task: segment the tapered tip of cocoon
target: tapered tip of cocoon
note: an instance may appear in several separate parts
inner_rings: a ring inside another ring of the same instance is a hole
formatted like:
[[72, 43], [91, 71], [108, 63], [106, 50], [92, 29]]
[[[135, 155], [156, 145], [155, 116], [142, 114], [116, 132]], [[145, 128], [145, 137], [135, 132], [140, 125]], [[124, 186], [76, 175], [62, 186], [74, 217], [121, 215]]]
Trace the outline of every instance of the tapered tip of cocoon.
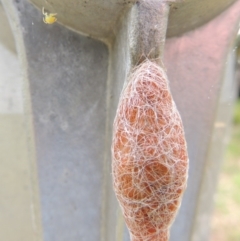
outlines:
[[165, 241], [169, 239], [169, 232], [168, 230], [164, 230], [160, 232], [159, 232], [156, 234], [152, 234], [148, 235], [148, 237], [141, 238], [140, 236], [132, 236], [131, 234], [131, 241]]
[[135, 68], [130, 75], [128, 83], [125, 87], [121, 95], [114, 123], [112, 151], [112, 164], [114, 188], [117, 197], [122, 209], [125, 220], [130, 232], [132, 241], [164, 241], [168, 240], [168, 231], [175, 217], [177, 211], [180, 205], [182, 195], [186, 187], [188, 160], [186, 143], [181, 119], [172, 98], [169, 88], [166, 74], [162, 68], [152, 61], [147, 60]]

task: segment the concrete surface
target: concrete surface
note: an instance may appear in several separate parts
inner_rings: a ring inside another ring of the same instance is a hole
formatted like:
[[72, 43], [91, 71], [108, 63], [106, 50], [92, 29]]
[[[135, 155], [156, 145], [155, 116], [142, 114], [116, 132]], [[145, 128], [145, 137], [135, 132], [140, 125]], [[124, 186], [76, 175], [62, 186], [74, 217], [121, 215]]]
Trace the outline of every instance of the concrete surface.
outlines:
[[[51, 12], [55, 12], [59, 14], [57, 16], [59, 22], [68, 27], [75, 30], [98, 39], [102, 39], [106, 41], [112, 40], [116, 34], [116, 24], [123, 14], [123, 13], [127, 11], [136, 0], [99, 0], [95, 1], [87, 0], [68, 0], [66, 5], [64, 1], [54, 0], [29, 0], [39, 8], [39, 12], [44, 7]], [[179, 35], [185, 32], [193, 29], [207, 22], [232, 4], [236, 0], [174, 0], [166, 0], [172, 3], [171, 4], [169, 19], [168, 31], [167, 36], [172, 36]]]
[[[82, 18], [73, 12], [78, 5], [70, 5], [75, 2], [70, 0], [68, 6], [73, 10], [69, 11], [63, 3], [53, 0], [37, 2], [53, 12], [57, 10], [60, 23], [67, 15], [69, 20], [68, 26], [84, 32], [83, 27], [88, 26], [88, 30], [93, 32], [95, 37], [106, 40], [109, 35], [108, 46], [100, 42], [78, 34], [57, 23], [53, 25], [43, 24], [41, 12], [26, 0], [2, 0], [15, 38], [21, 69], [23, 100], [23, 123], [19, 121], [28, 143], [21, 150], [26, 150], [25, 163], [31, 176], [27, 181], [32, 190], [24, 194], [27, 202], [25, 215], [31, 210], [31, 227], [29, 233], [34, 236], [26, 236], [23, 240], [66, 241], [97, 241], [129, 241], [129, 236], [112, 189], [110, 149], [112, 124], [119, 96], [131, 66], [130, 29], [131, 11], [127, 11], [127, 7], [118, 7], [119, 2], [112, 1], [108, 10], [112, 11], [113, 5], [119, 22], [113, 30], [98, 19], [102, 15], [106, 19], [108, 11], [103, 13], [101, 9], [94, 15], [95, 21], [81, 23]], [[231, 8], [201, 27], [177, 37], [167, 39], [164, 51], [164, 60], [172, 92], [183, 119], [189, 149], [190, 165], [188, 188], [183, 201], [181, 209], [171, 231], [171, 241], [194, 241], [207, 240], [207, 222], [219, 164], [220, 154], [216, 151], [223, 143], [216, 141], [224, 137], [227, 130], [229, 113], [228, 105], [232, 103], [234, 92], [227, 84], [234, 70], [234, 55], [230, 54], [233, 48], [239, 22], [240, 0], [238, 0]], [[6, 214], [11, 211], [10, 207], [19, 201], [13, 196], [9, 196]], [[217, 11], [229, 5], [232, 1], [219, 1], [216, 7]], [[11, 240], [6, 236], [5, 240], [22, 241], [16, 234]], [[77, 29], [70, 24], [73, 19], [81, 29]], [[16, 158], [13, 154], [12, 163], [17, 167]], [[85, 2], [95, 9], [93, 2]], [[3, 155], [10, 155], [5, 151], [8, 147], [4, 148]], [[191, 3], [186, 0], [182, 7]], [[201, 23], [196, 18], [195, 26]], [[2, 127], [11, 129], [5, 123]], [[103, 7], [108, 8], [106, 0]], [[4, 168], [9, 169], [5, 161]], [[212, 12], [205, 14], [212, 17]], [[25, 180], [21, 175], [18, 180]], [[4, 136], [10, 132], [2, 132]], [[109, 22], [112, 16], [109, 12]], [[16, 135], [16, 140], [22, 136]], [[21, 212], [21, 206], [16, 211]], [[87, 14], [84, 19], [89, 20]], [[83, 0], [77, 3], [84, 4]], [[116, 36], [112, 39], [112, 33]], [[15, 215], [9, 216], [14, 219]]]
[[0, 240], [14, 241], [27, 240], [40, 240], [42, 232], [41, 230], [40, 209], [38, 193], [38, 188], [37, 173], [34, 164], [34, 147], [31, 141], [31, 126], [26, 113], [24, 116], [25, 106], [24, 108], [23, 78], [21, 74], [21, 69], [16, 52], [12, 33], [6, 17], [0, 4], [0, 17], [1, 21], [0, 28]]
[[0, 24], [1, 22], [0, 40], [1, 44], [8, 49], [13, 52], [16, 53], [16, 49], [15, 44], [14, 37], [9, 24], [9, 23], [6, 15], [0, 1]]

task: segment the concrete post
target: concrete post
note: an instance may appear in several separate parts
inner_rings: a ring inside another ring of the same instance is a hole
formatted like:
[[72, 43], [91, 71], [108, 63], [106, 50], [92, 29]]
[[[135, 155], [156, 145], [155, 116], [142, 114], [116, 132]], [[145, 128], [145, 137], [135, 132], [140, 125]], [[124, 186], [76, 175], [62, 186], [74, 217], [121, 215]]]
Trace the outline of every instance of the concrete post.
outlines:
[[[26, 166], [26, 184], [22, 183], [17, 189], [20, 196], [25, 198], [26, 215], [21, 219], [29, 221], [28, 236], [19, 236], [4, 230], [0, 232], [0, 238], [11, 241], [25, 240], [64, 241], [68, 240], [73, 241], [85, 240], [90, 241], [128, 241], [129, 237], [112, 188], [110, 151], [112, 124], [120, 93], [132, 63], [130, 34], [135, 25], [129, 24], [136, 1], [98, 1], [94, 7], [94, 1], [82, 1], [68, 0], [67, 5], [62, 1], [32, 0], [37, 8], [26, 0], [2, 0], [14, 36], [22, 72], [21, 76], [23, 88], [23, 104], [21, 118], [22, 136], [13, 137], [17, 143], [24, 143], [25, 156], [22, 160], [12, 156], [12, 167], [16, 165], [14, 159]], [[171, 2], [169, 23], [166, 35], [173, 37], [166, 39], [163, 62], [166, 67], [172, 92], [183, 119], [188, 144], [190, 164], [188, 187], [179, 213], [171, 231], [171, 241], [197, 241], [208, 240], [208, 225], [214, 188], [222, 152], [216, 151], [222, 148], [229, 123], [232, 103], [235, 95], [234, 83], [232, 75], [234, 71], [234, 42], [238, 28], [240, 2], [218, 0], [218, 4], [201, 5], [205, 0], [200, 3], [204, 20], [194, 17], [196, 0]], [[43, 6], [49, 11], [58, 13], [59, 24], [47, 25], [42, 22], [41, 10]], [[5, 209], [7, 214], [11, 210], [12, 202], [18, 203], [18, 198], [11, 195]], [[21, 220], [15, 220], [12, 215], [16, 227], [21, 224]], [[6, 216], [0, 216], [0, 223], [4, 222]], [[183, 28], [177, 21], [186, 23]], [[218, 14], [231, 5], [228, 9], [213, 19]], [[215, 9], [211, 14], [205, 9]], [[8, 159], [8, 151], [3, 158]], [[26, 186], [29, 192], [24, 192]], [[11, 150], [16, 151], [12, 145]], [[16, 175], [18, 170], [11, 175]], [[23, 180], [20, 175], [18, 180]], [[190, 15], [192, 20], [188, 21]]]

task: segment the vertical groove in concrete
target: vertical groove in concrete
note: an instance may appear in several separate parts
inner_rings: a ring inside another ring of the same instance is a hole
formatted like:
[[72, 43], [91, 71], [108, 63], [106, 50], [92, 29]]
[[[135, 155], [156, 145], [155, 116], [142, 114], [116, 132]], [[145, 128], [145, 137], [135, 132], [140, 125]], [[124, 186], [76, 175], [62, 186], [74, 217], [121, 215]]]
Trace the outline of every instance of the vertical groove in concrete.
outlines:
[[[44, 241], [55, 240], [66, 240], [77, 241], [83, 239], [91, 241], [99, 240], [100, 236], [102, 197], [102, 170], [105, 147], [106, 93], [106, 86], [108, 58], [108, 51], [104, 43], [81, 36], [57, 24], [50, 26], [42, 23], [42, 14], [29, 3], [25, 0], [13, 2], [14, 7], [21, 22], [11, 22], [17, 27], [20, 34], [18, 41], [20, 52], [26, 73], [26, 84], [30, 84], [26, 90], [26, 95], [31, 95], [31, 99], [25, 96], [28, 106], [28, 117], [33, 117], [34, 138], [28, 152], [33, 153], [36, 144], [36, 158], [38, 177], [37, 181], [31, 180], [33, 185], [39, 186], [40, 192], [41, 214], [40, 222], [42, 221]], [[27, 122], [26, 127], [33, 126]], [[10, 7], [7, 0], [5, 6]], [[35, 212], [34, 216], [39, 217]]]
[[[13, 128], [20, 128], [15, 132], [21, 134], [15, 140], [18, 144], [21, 152], [24, 156], [23, 158], [15, 157], [15, 161], [22, 162], [22, 168], [25, 168], [25, 174], [26, 176], [19, 179], [18, 184], [25, 180], [24, 186], [20, 191], [18, 197], [13, 200], [12, 205], [14, 205], [14, 201], [20, 210], [15, 212], [16, 217], [18, 211], [22, 211], [23, 207], [20, 206], [20, 202], [21, 198], [25, 200], [23, 204], [25, 211], [25, 216], [22, 217], [21, 221], [18, 225], [18, 229], [23, 225], [27, 225], [29, 230], [22, 229], [23, 233], [19, 232], [15, 230], [11, 232], [12, 238], [8, 237], [4, 240], [14, 241], [23, 240], [31, 240], [42, 241], [41, 211], [39, 199], [39, 195], [37, 171], [36, 162], [35, 141], [32, 123], [31, 100], [29, 90], [28, 80], [26, 71], [28, 67], [25, 52], [22, 33], [22, 27], [20, 22], [17, 8], [14, 1], [8, 0], [3, 0], [2, 3], [6, 12], [14, 35], [21, 72], [19, 72], [18, 78], [22, 79], [23, 107], [23, 113], [19, 117], [20, 119], [14, 124]], [[17, 220], [15, 216], [13, 217], [13, 223]], [[11, 206], [5, 209], [7, 210], [11, 210]], [[29, 220], [28, 213], [31, 217]], [[1, 238], [3, 238], [2, 234], [0, 233]], [[13, 174], [17, 176], [17, 172]], [[12, 152], [15, 153], [15, 148]]]

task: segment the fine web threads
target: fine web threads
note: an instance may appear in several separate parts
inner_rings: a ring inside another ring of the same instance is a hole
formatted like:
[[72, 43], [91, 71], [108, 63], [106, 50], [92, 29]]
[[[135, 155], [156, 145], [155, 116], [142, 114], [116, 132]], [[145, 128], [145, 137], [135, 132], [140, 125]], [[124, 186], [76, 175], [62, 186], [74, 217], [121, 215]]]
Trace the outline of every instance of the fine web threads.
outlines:
[[129, 77], [129, 81], [122, 92], [113, 126], [112, 161], [113, 181], [115, 193], [120, 204], [127, 225], [131, 236], [131, 241], [167, 241], [169, 237], [169, 229], [175, 217], [177, 211], [180, 205], [182, 195], [186, 187], [188, 164], [187, 148], [181, 119], [171, 95], [168, 84], [167, 77], [163, 69], [152, 61], [147, 60], [133, 69]]

